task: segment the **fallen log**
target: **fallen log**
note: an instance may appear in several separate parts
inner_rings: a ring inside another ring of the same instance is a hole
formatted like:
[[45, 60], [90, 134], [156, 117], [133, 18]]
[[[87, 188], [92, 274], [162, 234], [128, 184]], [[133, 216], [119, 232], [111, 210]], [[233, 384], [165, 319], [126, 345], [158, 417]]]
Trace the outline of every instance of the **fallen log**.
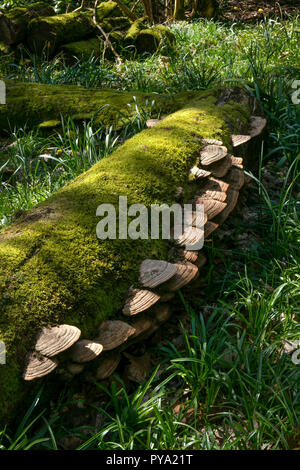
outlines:
[[62, 116], [71, 118], [77, 122], [93, 118], [95, 124], [113, 125], [117, 128], [123, 126], [124, 118], [121, 114], [129, 117], [134, 110], [127, 105], [134, 103], [133, 99], [135, 96], [138, 106], [145, 106], [145, 102], [156, 102], [153, 111], [169, 113], [182, 107], [185, 102], [197, 96], [197, 92], [186, 92], [173, 96], [159, 95], [155, 93], [129, 92], [122, 92], [111, 89], [88, 89], [83, 87], [66, 85], [48, 85], [33, 83], [17, 83], [6, 81], [7, 106], [0, 106], [0, 134], [13, 127], [22, 126], [27, 123], [31, 126], [37, 126], [50, 129], [59, 125]]
[[62, 45], [71, 42], [82, 40], [96, 34], [96, 28], [92, 21], [91, 15], [88, 13], [79, 11], [81, 12], [70, 13], [52, 16], [36, 18], [29, 22], [28, 27], [27, 40], [31, 50], [40, 54], [46, 46], [48, 54], [52, 54]]
[[[226, 205], [226, 192], [231, 184], [200, 177], [191, 180], [190, 168], [201, 167], [201, 153], [209, 144], [214, 147], [209, 154], [219, 156], [218, 141], [231, 153], [233, 149], [231, 137], [233, 133], [246, 134], [249, 130], [254, 101], [241, 88], [223, 89], [200, 92], [193, 101], [187, 101], [180, 110], [166, 117], [152, 128], [143, 131], [124, 143], [119, 149], [60, 190], [51, 198], [27, 213], [0, 232], [0, 338], [6, 346], [6, 364], [0, 365], [0, 424], [5, 423], [40, 385], [41, 377], [50, 372], [49, 380], [56, 380], [60, 367], [66, 367], [71, 375], [82, 371], [85, 364], [73, 362], [77, 353], [83, 362], [95, 358], [91, 363], [97, 364], [98, 372], [88, 378], [107, 377], [117, 366], [120, 360], [119, 351], [132, 341], [139, 341], [158, 327], [169, 315], [164, 303], [175, 291], [197, 277], [198, 269], [190, 260], [195, 259], [169, 240], [155, 239], [98, 239], [96, 235], [97, 218], [96, 211], [99, 204], [112, 203], [119, 214], [119, 196], [126, 196], [128, 205], [135, 203], [143, 204], [148, 208], [153, 204], [174, 204], [179, 186], [185, 203], [200, 193], [210, 209], [214, 202], [214, 212], [205, 215], [206, 220], [221, 212]], [[141, 311], [148, 319], [148, 327], [138, 320]], [[85, 341], [69, 351], [70, 346], [75, 345], [80, 334]], [[218, 188], [225, 194], [225, 201], [220, 203]], [[201, 192], [204, 182], [208, 191]], [[205, 169], [209, 173], [210, 166], [206, 164]]]
[[40, 17], [47, 17], [55, 15], [55, 11], [53, 7], [43, 2], [38, 2], [26, 7], [16, 7], [6, 13], [4, 12], [0, 12], [0, 41], [3, 41], [5, 44], [10, 45], [21, 43], [25, 40], [27, 31], [27, 25], [32, 19]]
[[[40, 18], [36, 18], [29, 22], [28, 27], [27, 40], [31, 50], [40, 54], [46, 45], [48, 53], [52, 54], [65, 44], [83, 40], [90, 38], [98, 33], [97, 27], [93, 21], [93, 14], [89, 11], [75, 11], [75, 12]], [[116, 2], [110, 1], [102, 2], [96, 9], [97, 13], [96, 18], [98, 24], [107, 32], [118, 30], [127, 30], [130, 26], [130, 22], [119, 7]]]

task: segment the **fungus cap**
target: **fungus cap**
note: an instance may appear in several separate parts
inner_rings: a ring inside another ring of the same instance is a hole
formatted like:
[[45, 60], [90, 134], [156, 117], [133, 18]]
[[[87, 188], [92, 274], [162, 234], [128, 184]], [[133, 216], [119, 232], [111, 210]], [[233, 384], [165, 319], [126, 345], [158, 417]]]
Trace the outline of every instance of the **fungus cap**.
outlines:
[[243, 158], [232, 156], [231, 155], [231, 160], [232, 166], [234, 166], [238, 167], [242, 169], [243, 167]]
[[26, 357], [26, 362], [24, 370], [23, 375], [24, 380], [29, 381], [48, 375], [50, 373], [57, 367], [58, 363], [55, 359], [51, 359], [40, 354], [36, 352], [32, 352], [34, 353], [29, 353]]
[[222, 146], [223, 144], [223, 142], [219, 140], [215, 139], [203, 139], [203, 143], [207, 145], [213, 145]]
[[165, 288], [172, 292], [173, 290], [173, 292], [178, 290], [190, 282], [197, 276], [198, 272], [198, 267], [191, 263], [187, 262], [183, 263], [176, 263], [177, 268], [177, 272], [176, 275], [165, 284]]
[[130, 325], [122, 321], [118, 320], [106, 320], [100, 323], [97, 338], [94, 340], [99, 343], [103, 346], [103, 351], [108, 351], [116, 348], [125, 342], [129, 337], [135, 333], [135, 329]]
[[244, 173], [239, 169], [236, 167], [232, 167], [229, 171], [225, 178], [226, 182], [229, 183], [230, 189], [233, 189], [239, 191], [242, 187], [244, 185], [245, 177]]
[[208, 220], [212, 219], [213, 218], [217, 215], [224, 210], [227, 204], [224, 202], [218, 201], [214, 199], [209, 199], [200, 197], [195, 199], [195, 203], [198, 204], [203, 204], [204, 206], [204, 211], [207, 216]]
[[217, 216], [215, 220], [219, 225], [224, 222], [235, 207], [237, 203], [239, 194], [239, 191], [236, 190], [232, 188], [229, 188], [227, 195], [226, 201], [227, 205], [225, 209]]
[[109, 353], [104, 353], [103, 357], [101, 356], [96, 372], [95, 377], [96, 380], [102, 380], [107, 378], [112, 375], [118, 366], [120, 362], [121, 358], [121, 356], [119, 352], [107, 352]]
[[140, 268], [140, 275], [139, 280], [144, 287], [154, 288], [155, 287], [171, 278], [176, 272], [176, 266], [166, 261], [162, 260], [158, 260], [146, 259], [141, 263]]
[[232, 144], [234, 148], [239, 146], [247, 142], [251, 139], [251, 135], [238, 135], [233, 134], [231, 137]]
[[142, 314], [138, 316], [131, 319], [130, 324], [135, 330], [134, 334], [131, 336], [130, 340], [132, 340], [142, 335], [148, 331], [153, 327], [154, 323], [154, 322], [153, 318], [148, 315], [144, 314]]
[[188, 261], [189, 262], [195, 263], [197, 260], [199, 255], [197, 251], [184, 250], [180, 250], [179, 253], [179, 257], [182, 262]]
[[159, 295], [155, 293], [145, 289], [140, 289], [132, 288], [129, 292], [129, 296], [126, 301], [123, 310], [123, 314], [129, 316], [134, 315], [146, 310], [156, 303], [160, 299]]
[[42, 328], [38, 334], [35, 346], [35, 350], [41, 354], [50, 357], [54, 356], [67, 349], [71, 347], [79, 338], [81, 334], [81, 330], [77, 327], [70, 325], [62, 324], [56, 326], [50, 327], [46, 327]]
[[200, 153], [200, 159], [201, 165], [207, 166], [212, 164], [213, 163], [222, 159], [227, 155], [227, 149], [225, 146], [219, 145], [207, 145]]
[[209, 221], [205, 224], [204, 231], [204, 235], [205, 239], [207, 239], [209, 235], [219, 227], [219, 224], [215, 223], [211, 221]]
[[267, 121], [266, 119], [259, 116], [251, 116], [250, 119], [250, 133], [251, 137], [255, 137], [261, 134], [263, 131], [267, 123]]
[[196, 166], [193, 166], [190, 170], [190, 174], [194, 176], [198, 179], [203, 178], [205, 178], [211, 175], [211, 172], [203, 169]]
[[96, 358], [103, 350], [103, 346], [101, 343], [93, 341], [86, 339], [82, 339], [75, 343], [72, 347], [69, 352], [70, 358], [75, 362], [80, 363], [84, 363], [92, 360]]
[[180, 246], [187, 245], [190, 249], [194, 246], [199, 244], [203, 240], [204, 234], [204, 226], [201, 228], [195, 227], [191, 225], [191, 226], [182, 227], [181, 225], [175, 225], [172, 229], [172, 237], [176, 244]]
[[216, 162], [211, 164], [208, 168], [212, 175], [218, 178], [221, 178], [226, 175], [232, 164], [231, 157], [228, 153], [224, 158], [219, 161]]

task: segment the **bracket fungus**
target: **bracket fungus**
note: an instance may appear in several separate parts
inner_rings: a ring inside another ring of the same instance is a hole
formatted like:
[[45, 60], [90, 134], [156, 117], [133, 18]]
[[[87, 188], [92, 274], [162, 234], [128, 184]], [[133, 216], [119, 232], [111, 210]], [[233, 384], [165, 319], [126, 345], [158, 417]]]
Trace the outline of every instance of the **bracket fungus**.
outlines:
[[94, 378], [94, 379], [99, 380], [103, 380], [111, 376], [114, 372], [120, 363], [121, 357], [120, 353], [115, 351], [111, 351], [113, 352], [108, 352], [103, 354], [101, 357], [97, 366], [96, 372]]
[[227, 149], [225, 146], [219, 145], [207, 145], [200, 153], [200, 159], [201, 165], [207, 166], [212, 164], [213, 163], [222, 159], [227, 155]]
[[47, 375], [51, 372], [57, 367], [58, 363], [55, 359], [51, 359], [40, 354], [36, 352], [34, 352], [27, 355], [25, 367], [23, 373], [23, 377], [25, 381], [30, 381]]
[[203, 139], [203, 143], [207, 145], [213, 145], [222, 146], [223, 144], [223, 142], [219, 140], [215, 139]]
[[232, 146], [235, 148], [240, 146], [247, 142], [251, 139], [251, 136], [249, 135], [238, 135], [232, 134], [234, 135], [231, 135]]
[[176, 263], [177, 268], [177, 272], [174, 277], [164, 284], [164, 289], [173, 292], [178, 290], [193, 280], [198, 274], [198, 267], [191, 263], [187, 262], [183, 263]]
[[128, 324], [122, 321], [118, 320], [105, 320], [100, 324], [97, 337], [95, 341], [99, 343], [103, 346], [103, 351], [108, 351], [116, 348], [125, 342], [126, 342], [129, 337], [135, 333], [135, 328]]
[[226, 202], [222, 202], [214, 199], [210, 199], [202, 197], [199, 197], [195, 199], [195, 203], [198, 204], [203, 204], [204, 206], [204, 211], [207, 216], [208, 220], [212, 219], [225, 209], [226, 205], [227, 205]]
[[243, 158], [232, 156], [231, 155], [231, 160], [232, 166], [234, 166], [238, 167], [242, 169], [243, 167]]
[[77, 363], [84, 363], [92, 360], [96, 358], [103, 350], [103, 346], [101, 343], [85, 339], [82, 339], [74, 344], [69, 351], [69, 355], [72, 360]]
[[[184, 227], [175, 225], [172, 229], [171, 233], [172, 237], [176, 244], [180, 246], [187, 246], [191, 248], [197, 245], [203, 240], [204, 234], [204, 228], [200, 228], [192, 226], [192, 225]], [[177, 236], [176, 234], [176, 230], [178, 230], [177, 234], [181, 232], [181, 235]]]
[[213, 178], [209, 178], [208, 180], [202, 188], [198, 195], [198, 197], [212, 199], [224, 202], [226, 198], [226, 192], [229, 186], [229, 184], [217, 179]]
[[266, 119], [259, 116], [251, 116], [250, 119], [250, 135], [251, 137], [255, 137], [261, 134], [266, 126], [267, 122], [267, 120]]
[[154, 324], [153, 318], [148, 315], [144, 314], [142, 314], [135, 317], [133, 317], [130, 322], [130, 325], [136, 330], [130, 338], [130, 342], [141, 336], [150, 331]]
[[179, 258], [181, 262], [185, 262], [186, 261], [194, 263], [197, 261], [199, 255], [198, 251], [182, 250], [180, 250], [178, 254]]
[[229, 154], [227, 154], [224, 158], [216, 162], [211, 164], [208, 168], [212, 176], [219, 178], [221, 178], [226, 175], [227, 172], [230, 168], [232, 164], [232, 161]]
[[38, 333], [35, 346], [35, 350], [41, 354], [50, 357], [54, 356], [64, 351], [72, 346], [79, 338], [81, 334], [80, 329], [76, 327], [71, 325], [62, 324], [57, 326], [49, 327], [45, 327]]
[[238, 199], [239, 193], [237, 190], [233, 189], [230, 188], [227, 193], [227, 196], [226, 201], [227, 205], [225, 209], [217, 216], [215, 220], [219, 225], [225, 221], [230, 213], [232, 212], [236, 205]]
[[244, 185], [245, 177], [244, 173], [239, 169], [237, 168], [232, 167], [229, 171], [225, 178], [225, 181], [229, 184], [229, 188], [232, 189], [239, 191], [242, 187]]
[[123, 314], [129, 316], [137, 314], [148, 309], [153, 305], [159, 300], [160, 300], [160, 296], [157, 294], [148, 290], [143, 289], [131, 288], [129, 292], [129, 296], [126, 301], [123, 310]]
[[206, 178], [211, 175], [211, 172], [200, 168], [196, 166], [193, 166], [190, 170], [190, 174], [194, 176], [197, 180], [198, 179]]
[[219, 226], [219, 224], [217, 224], [211, 221], [209, 221], [205, 224], [204, 231], [204, 238], [207, 239], [212, 232], [216, 230]]
[[123, 353], [126, 358], [131, 362], [125, 367], [125, 374], [128, 379], [134, 382], [141, 384], [147, 377], [151, 368], [151, 357], [148, 352], [143, 355], [139, 357], [134, 356], [128, 353]]
[[158, 260], [146, 259], [141, 263], [140, 268], [140, 275], [139, 279], [141, 283], [144, 287], [153, 288], [166, 281], [172, 277], [176, 272], [177, 270], [175, 265], [167, 262], [163, 260]]

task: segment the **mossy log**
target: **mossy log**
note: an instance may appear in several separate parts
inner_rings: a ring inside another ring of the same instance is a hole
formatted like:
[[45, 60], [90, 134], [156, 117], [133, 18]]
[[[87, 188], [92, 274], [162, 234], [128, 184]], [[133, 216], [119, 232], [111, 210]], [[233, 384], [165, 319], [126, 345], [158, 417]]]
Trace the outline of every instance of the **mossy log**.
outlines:
[[[28, 29], [27, 40], [32, 51], [42, 52], [43, 48], [46, 46], [49, 53], [52, 54], [65, 44], [80, 41], [96, 35], [98, 31], [92, 19], [93, 14], [89, 11], [85, 12], [80, 11], [42, 18], [37, 18], [31, 21], [28, 25]], [[97, 21], [102, 27], [104, 31], [109, 32], [116, 29], [127, 29], [130, 25], [129, 19], [125, 17], [116, 3], [111, 1], [101, 3], [97, 9]]]
[[[93, 338], [100, 322], [105, 319], [125, 319], [121, 312], [128, 288], [138, 284], [139, 266], [145, 258], [173, 261], [168, 240], [132, 239], [99, 240], [96, 235], [96, 227], [99, 220], [96, 216], [96, 209], [100, 204], [107, 203], [113, 204], [118, 215], [119, 196], [128, 196], [128, 205], [139, 202], [149, 208], [151, 204], [171, 204], [177, 201], [175, 197], [178, 187], [182, 187], [183, 201], [187, 202], [195, 194], [197, 182], [189, 180], [189, 172], [199, 159], [199, 155], [204, 146], [203, 139], [220, 139], [231, 153], [231, 132], [243, 134], [248, 127], [253, 104], [252, 100], [242, 88], [218, 89], [198, 93], [194, 101], [187, 101], [181, 109], [165, 118], [154, 127], [143, 131], [127, 141], [117, 150], [60, 190], [51, 198], [25, 214], [0, 232], [0, 339], [6, 344], [7, 356], [6, 365], [0, 365], [0, 422], [1, 428], [21, 403], [24, 408], [28, 395], [40, 385], [40, 380], [30, 385], [22, 380], [25, 354], [33, 350], [37, 331], [43, 326], [66, 323], [81, 328], [83, 338]], [[48, 379], [54, 381], [56, 376], [54, 371]], [[8, 93], [8, 108], [13, 97]]]
[[104, 46], [104, 42], [97, 38], [93, 38], [88, 40], [83, 41], [79, 41], [66, 44], [61, 47], [61, 51], [63, 52], [63, 57], [68, 63], [73, 62], [75, 58], [82, 60], [88, 60], [91, 55], [95, 57], [101, 57], [103, 52]]
[[198, 92], [185, 92], [173, 96], [159, 95], [155, 93], [129, 92], [122, 92], [111, 89], [88, 89], [80, 86], [60, 85], [48, 85], [33, 83], [18, 83], [6, 81], [7, 106], [0, 106], [0, 134], [5, 133], [11, 126], [15, 127], [27, 124], [31, 126], [52, 127], [53, 123], [58, 124], [61, 120], [61, 116], [70, 117], [75, 121], [89, 120], [93, 117], [95, 125], [101, 124], [106, 125], [113, 125], [117, 128], [124, 126], [124, 117], [120, 117], [120, 113], [130, 118], [131, 109], [126, 105], [133, 104], [133, 98], [136, 97], [138, 105], [145, 106], [146, 99], [150, 102], [155, 101], [154, 110], [160, 111], [165, 114], [180, 108], [186, 100], [191, 99], [196, 96]]
[[[108, 59], [112, 58], [112, 53], [110, 48], [107, 46], [105, 50], [105, 41], [100, 38], [92, 38], [84, 41], [80, 41], [63, 45], [61, 48], [63, 55], [64, 60], [68, 63], [74, 63], [78, 59], [83, 60], [83, 61], [87, 60], [92, 56], [99, 58], [103, 56]], [[121, 31], [112, 31], [114, 32], [108, 33], [109, 39], [114, 46], [116, 50], [120, 50], [123, 44], [123, 40], [124, 36]]]
[[162, 25], [158, 25], [148, 29], [144, 29], [139, 32], [134, 42], [136, 48], [138, 53], [148, 52], [152, 53], [162, 46], [166, 46], [168, 48], [172, 47], [176, 41], [175, 36], [168, 28]]
[[96, 34], [96, 28], [91, 19], [91, 15], [85, 12], [74, 12], [60, 15], [32, 19], [28, 25], [28, 32], [27, 37], [28, 43], [32, 51], [35, 51], [40, 54], [46, 46], [48, 53], [53, 54], [58, 48], [58, 47], [69, 42], [79, 41], [88, 37]]
[[124, 41], [126, 45], [133, 45], [136, 49], [138, 53], [148, 52], [151, 53], [155, 52], [161, 45], [166, 45], [167, 47], [171, 47], [175, 44], [176, 40], [174, 33], [171, 32], [170, 29], [162, 25], [157, 25], [147, 29], [147, 18], [141, 18], [134, 22], [129, 29], [125, 37]]
[[5, 44], [10, 45], [21, 43], [25, 40], [27, 31], [27, 25], [32, 19], [40, 17], [46, 17], [55, 15], [55, 11], [53, 7], [43, 2], [38, 2], [26, 7], [17, 7], [6, 13], [0, 13], [0, 41], [3, 41]]

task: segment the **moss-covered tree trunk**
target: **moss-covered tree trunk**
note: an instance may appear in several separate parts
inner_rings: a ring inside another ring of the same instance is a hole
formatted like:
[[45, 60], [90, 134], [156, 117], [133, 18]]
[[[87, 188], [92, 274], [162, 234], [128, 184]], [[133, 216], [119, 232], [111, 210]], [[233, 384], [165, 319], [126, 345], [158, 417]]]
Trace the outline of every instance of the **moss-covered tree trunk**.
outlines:
[[75, 12], [71, 13], [41, 18], [37, 18], [31, 21], [28, 26], [28, 42], [32, 51], [36, 51], [37, 53], [41, 53], [45, 46], [51, 55], [60, 45], [84, 39], [96, 33], [96, 28], [92, 21], [91, 15], [84, 12]]
[[[96, 209], [102, 203], [112, 203], [118, 213], [119, 196], [127, 196], [128, 204], [141, 203], [148, 207], [152, 204], [176, 203], [175, 192], [179, 186], [183, 188], [184, 202], [188, 201], [195, 192], [194, 183], [189, 182], [189, 169], [194, 166], [200, 151], [203, 147], [202, 138], [220, 139], [232, 151], [230, 136], [232, 132], [243, 133], [247, 127], [252, 108], [251, 98], [241, 89], [236, 88], [232, 90], [211, 90], [200, 93], [176, 112], [168, 116], [154, 127], [143, 131], [126, 142], [117, 150], [60, 190], [48, 200], [0, 232], [0, 339], [5, 343], [7, 351], [6, 365], [0, 365], [0, 423], [1, 427], [16, 409], [17, 405], [25, 406], [27, 394], [34, 389], [35, 384], [25, 384], [22, 378], [25, 354], [33, 349], [35, 335], [40, 326], [67, 323], [81, 328], [83, 338], [94, 338], [100, 320], [107, 318], [118, 318], [128, 287], [137, 283], [139, 265], [145, 258], [170, 259], [169, 251], [170, 245], [168, 240], [132, 239], [99, 240], [96, 235], [96, 227], [99, 220], [96, 216]], [[8, 109], [12, 109], [13, 96], [8, 94]], [[50, 379], [55, 381], [55, 371]]]
[[165, 114], [178, 109], [183, 105], [185, 101], [196, 96], [198, 92], [186, 92], [173, 96], [159, 95], [155, 93], [125, 92], [109, 89], [88, 89], [83, 87], [66, 85], [45, 85], [33, 83], [17, 83], [6, 81], [7, 106], [0, 106], [0, 134], [6, 134], [10, 126], [17, 127], [26, 123], [32, 126], [36, 125], [42, 128], [51, 128], [59, 126], [61, 120], [61, 116], [70, 117], [75, 121], [89, 120], [93, 118], [95, 125], [101, 124], [108, 125], [113, 124], [117, 127], [122, 127], [124, 123], [124, 115], [130, 117], [133, 111], [128, 105], [133, 103], [135, 97], [139, 106], [145, 106], [146, 101], [155, 102], [153, 110], [160, 111]]
[[53, 7], [43, 2], [38, 2], [27, 7], [18, 7], [13, 9], [7, 13], [4, 12], [0, 13], [0, 41], [2, 41], [8, 45], [16, 44], [22, 42], [26, 38], [27, 26], [32, 19], [40, 17], [46, 17], [55, 15], [55, 11]]

